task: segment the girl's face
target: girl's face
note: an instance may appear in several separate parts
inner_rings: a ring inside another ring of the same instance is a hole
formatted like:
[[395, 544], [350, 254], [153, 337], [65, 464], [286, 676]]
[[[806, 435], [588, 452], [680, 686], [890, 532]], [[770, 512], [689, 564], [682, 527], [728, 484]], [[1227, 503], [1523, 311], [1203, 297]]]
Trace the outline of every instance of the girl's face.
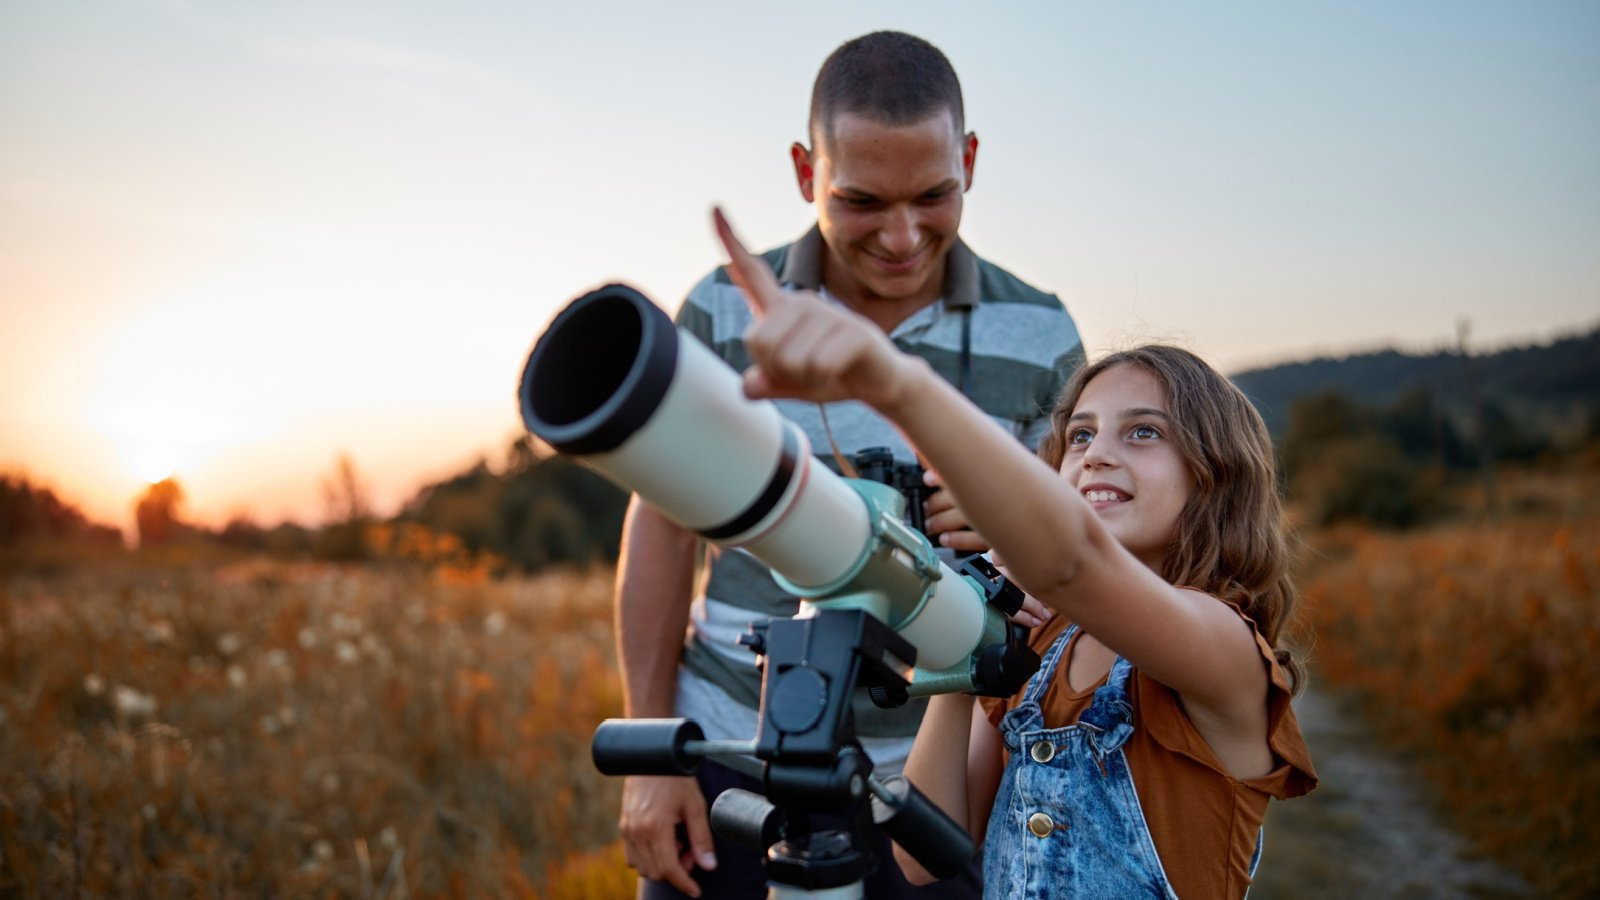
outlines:
[[1180, 515], [1194, 488], [1187, 465], [1170, 437], [1172, 431], [1162, 385], [1152, 373], [1137, 365], [1118, 364], [1096, 375], [1083, 390], [1069, 420], [1061, 473], [1089, 502], [1113, 536], [1146, 565], [1158, 571], [1177, 528]]

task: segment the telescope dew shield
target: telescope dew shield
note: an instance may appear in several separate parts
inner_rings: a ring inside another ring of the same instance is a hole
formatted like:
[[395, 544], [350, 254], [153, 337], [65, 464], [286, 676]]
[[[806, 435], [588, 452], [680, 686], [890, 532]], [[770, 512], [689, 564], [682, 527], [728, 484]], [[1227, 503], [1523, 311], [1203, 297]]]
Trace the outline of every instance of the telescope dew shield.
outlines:
[[[561, 453], [574, 456], [626, 490], [630, 490], [669, 519], [719, 545], [745, 549], [776, 572], [785, 586], [805, 597], [827, 594], [854, 578], [878, 551], [876, 510], [855, 488], [813, 459], [808, 439], [771, 404], [745, 398], [739, 374], [697, 340], [682, 338], [668, 315], [633, 288], [613, 283], [574, 299], [538, 338], [522, 374], [518, 397], [525, 427]], [[928, 597], [896, 597], [898, 613], [885, 620], [918, 648], [918, 666], [940, 670], [956, 664], [974, 649], [983, 632], [983, 604], [965, 580], [941, 564]]]
[[738, 374], [696, 340], [683, 340], [669, 317], [635, 289], [614, 283], [578, 298], [560, 313], [536, 343], [521, 378], [520, 405], [526, 428], [564, 454], [576, 456], [680, 525], [722, 546], [743, 547], [798, 584], [824, 584], [849, 574], [871, 532], [864, 503], [842, 480], [818, 478], [805, 434], [785, 420], [770, 403], [752, 403], [743, 396]]

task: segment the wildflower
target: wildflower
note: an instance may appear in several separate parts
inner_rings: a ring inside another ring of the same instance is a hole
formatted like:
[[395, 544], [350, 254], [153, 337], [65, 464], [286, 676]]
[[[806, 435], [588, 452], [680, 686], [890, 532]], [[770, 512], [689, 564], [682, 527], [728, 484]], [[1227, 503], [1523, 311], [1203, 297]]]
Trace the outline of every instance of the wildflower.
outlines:
[[113, 706], [119, 714], [128, 717], [137, 717], [154, 715], [157, 708], [157, 701], [152, 695], [143, 693], [131, 687], [123, 685], [116, 685], [112, 690]]
[[309, 626], [300, 629], [297, 634], [297, 641], [300, 646], [305, 649], [309, 649], [317, 645], [318, 639], [317, 635], [314, 629]]
[[507, 618], [503, 611], [496, 610], [488, 615], [484, 621], [484, 630], [486, 634], [492, 637], [498, 636], [504, 632], [507, 624]]
[[359, 658], [360, 652], [355, 645], [345, 640], [340, 640], [336, 646], [335, 651], [335, 656], [340, 663], [347, 664], [354, 664]]
[[91, 673], [83, 677], [83, 688], [85, 692], [91, 696], [97, 697], [102, 695], [107, 687], [105, 681], [98, 673]]
[[243, 668], [237, 664], [230, 664], [226, 671], [226, 679], [230, 686], [236, 689], [242, 688], [246, 683], [246, 674]]
[[220, 653], [225, 656], [233, 656], [242, 646], [243, 640], [237, 633], [229, 632], [221, 635], [217, 641], [217, 646]]
[[380, 833], [379, 838], [379, 845], [386, 849], [393, 850], [398, 844], [398, 839], [396, 831], [392, 826], [385, 826]]

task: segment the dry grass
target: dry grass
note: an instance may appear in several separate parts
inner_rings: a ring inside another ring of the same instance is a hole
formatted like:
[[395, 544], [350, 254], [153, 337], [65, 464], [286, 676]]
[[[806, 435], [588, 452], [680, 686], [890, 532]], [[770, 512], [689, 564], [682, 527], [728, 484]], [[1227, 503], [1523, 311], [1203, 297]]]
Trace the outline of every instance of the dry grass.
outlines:
[[401, 571], [246, 563], [210, 573], [180, 570], [9, 577], [0, 596], [0, 896], [590, 896], [603, 896], [624, 869], [604, 848], [615, 839], [616, 784], [594, 772], [586, 749], [596, 722], [621, 710], [611, 641], [609, 573], [566, 574], [494, 583], [457, 570], [452, 577]]
[[[245, 896], [622, 898], [634, 892], [615, 834], [618, 783], [595, 773], [586, 750], [595, 724], [621, 711], [613, 657], [609, 572], [555, 574], [533, 579], [492, 581], [490, 565], [441, 562], [347, 568], [246, 561], [209, 569], [171, 563], [72, 565], [65, 559], [44, 574], [0, 575], [0, 897]], [[1514, 517], [1495, 524], [1459, 523], [1402, 535], [1350, 528], [1310, 534], [1301, 577], [1316, 674], [1362, 693], [1383, 733], [1430, 775], [1465, 833], [1552, 895], [1600, 894], [1600, 698], [1600, 494], [1594, 477], [1543, 474], [1502, 485]]]
[[1493, 523], [1463, 522], [1408, 534], [1384, 534], [1353, 528], [1311, 534], [1302, 580], [1317, 672], [1330, 681], [1357, 689], [1381, 730], [1429, 776], [1460, 826], [1484, 851], [1512, 864], [1550, 896], [1600, 895], [1600, 841], [1593, 830], [1600, 821], [1600, 613], [1600, 498], [1591, 477], [1553, 479], [1547, 472], [1505, 485], [1516, 516]]

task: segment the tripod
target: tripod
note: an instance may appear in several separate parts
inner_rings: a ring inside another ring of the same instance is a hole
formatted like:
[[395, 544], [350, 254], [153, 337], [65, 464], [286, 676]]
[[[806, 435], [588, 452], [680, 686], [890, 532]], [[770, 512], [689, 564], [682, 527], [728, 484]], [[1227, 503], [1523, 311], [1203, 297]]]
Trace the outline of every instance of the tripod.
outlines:
[[[750, 755], [762, 761], [766, 797], [740, 790], [725, 791], [711, 807], [711, 823], [725, 838], [766, 851], [769, 900], [795, 900], [806, 897], [845, 900], [863, 897], [862, 879], [876, 868], [879, 829], [890, 836], [936, 877], [948, 877], [964, 869], [975, 849], [970, 835], [901, 776], [879, 780], [855, 736], [849, 700], [857, 686], [872, 688], [875, 701], [902, 702], [917, 652], [907, 641], [869, 613], [854, 609], [824, 609], [812, 617], [768, 620], [754, 625], [743, 641], [765, 657], [757, 736], [751, 740], [707, 741], [699, 725], [688, 719], [608, 720], [597, 729], [591, 748], [595, 764], [606, 775], [692, 775], [705, 757]], [[811, 814], [843, 815], [847, 828], [814, 831]]]

